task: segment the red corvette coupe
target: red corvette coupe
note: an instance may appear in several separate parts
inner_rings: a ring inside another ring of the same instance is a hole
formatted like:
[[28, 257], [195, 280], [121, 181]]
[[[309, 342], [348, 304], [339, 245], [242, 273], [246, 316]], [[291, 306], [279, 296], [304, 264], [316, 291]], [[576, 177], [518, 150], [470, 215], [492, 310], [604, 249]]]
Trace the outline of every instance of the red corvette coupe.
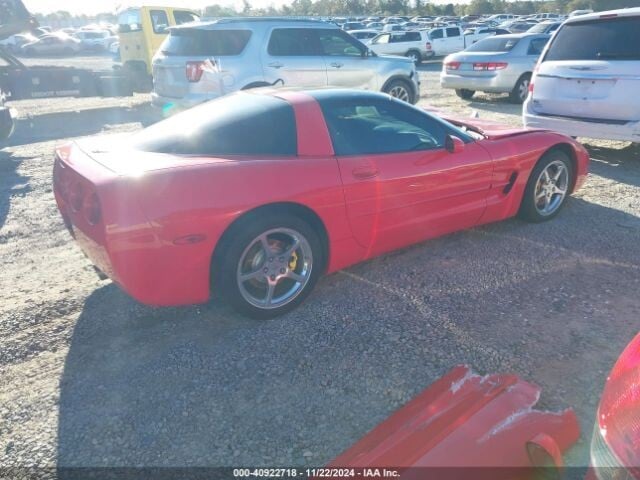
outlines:
[[477, 120], [446, 120], [385, 95], [361, 91], [327, 90], [301, 92], [271, 90], [239, 93], [194, 108], [125, 138], [80, 141], [57, 149], [54, 170], [54, 190], [57, 204], [72, 235], [96, 266], [138, 301], [154, 305], [174, 305], [206, 302], [214, 291], [240, 311], [252, 317], [267, 318], [284, 313], [303, 301], [322, 273], [336, 271], [354, 263], [443, 234], [515, 216], [538, 222], [553, 218], [586, 177], [589, 158], [585, 149], [570, 138], [553, 132], [517, 129]]

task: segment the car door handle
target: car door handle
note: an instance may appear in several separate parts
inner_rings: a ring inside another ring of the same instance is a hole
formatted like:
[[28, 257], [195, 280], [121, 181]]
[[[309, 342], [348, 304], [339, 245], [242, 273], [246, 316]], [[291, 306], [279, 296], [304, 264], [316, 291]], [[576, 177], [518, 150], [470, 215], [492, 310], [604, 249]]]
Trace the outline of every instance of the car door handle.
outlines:
[[278, 62], [273, 62], [268, 64], [269, 67], [278, 69], [283, 67], [284, 65], [282, 63]]
[[367, 179], [376, 177], [379, 173], [378, 169], [372, 165], [365, 165], [354, 168], [352, 171], [352, 174], [355, 178], [360, 179]]
[[330, 64], [331, 67], [338, 68], [338, 69], [344, 66], [344, 63], [334, 62]]

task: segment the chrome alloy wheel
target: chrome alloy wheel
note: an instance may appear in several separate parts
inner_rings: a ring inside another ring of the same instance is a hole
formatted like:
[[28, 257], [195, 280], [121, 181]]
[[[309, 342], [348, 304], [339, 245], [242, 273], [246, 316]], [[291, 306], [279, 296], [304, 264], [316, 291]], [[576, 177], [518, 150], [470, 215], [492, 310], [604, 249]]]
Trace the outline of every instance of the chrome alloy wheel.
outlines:
[[568, 192], [569, 186], [569, 171], [565, 163], [558, 160], [552, 162], [542, 171], [537, 180], [534, 192], [535, 197], [534, 202], [536, 209], [541, 216], [549, 216], [558, 210], [562, 204]]
[[405, 102], [409, 102], [410, 94], [408, 90], [405, 86], [401, 85], [395, 85], [389, 91], [389, 95], [400, 100]]
[[310, 279], [313, 265], [313, 258], [311, 246], [305, 237], [297, 231], [286, 228], [277, 228], [265, 232], [254, 239], [243, 252], [238, 263], [236, 278], [241, 295], [249, 304], [262, 309], [274, 309], [287, 304], [296, 298], [304, 289]]

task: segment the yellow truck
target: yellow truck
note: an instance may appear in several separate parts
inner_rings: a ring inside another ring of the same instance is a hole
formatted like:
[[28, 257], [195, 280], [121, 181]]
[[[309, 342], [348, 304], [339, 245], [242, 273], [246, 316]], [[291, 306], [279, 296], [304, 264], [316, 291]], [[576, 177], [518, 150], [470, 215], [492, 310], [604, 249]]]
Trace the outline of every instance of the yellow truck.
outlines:
[[177, 7], [166, 7], [144, 6], [123, 9], [118, 14], [118, 19], [121, 67], [123, 72], [135, 92], [145, 92], [152, 90], [152, 58], [168, 34], [169, 27], [199, 20], [199, 15], [195, 11]]

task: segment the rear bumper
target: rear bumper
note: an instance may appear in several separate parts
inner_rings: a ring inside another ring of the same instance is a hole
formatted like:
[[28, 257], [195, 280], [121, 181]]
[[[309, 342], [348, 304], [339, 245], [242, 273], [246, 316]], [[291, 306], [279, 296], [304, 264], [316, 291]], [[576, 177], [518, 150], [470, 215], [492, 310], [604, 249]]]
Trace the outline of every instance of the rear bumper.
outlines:
[[635, 142], [640, 142], [640, 121], [632, 122], [628, 122], [624, 124], [613, 124], [609, 122], [588, 121], [572, 118], [539, 114], [533, 111], [530, 98], [524, 103], [523, 114], [523, 121], [525, 126], [529, 128], [541, 128], [556, 131], [569, 136]]
[[498, 72], [494, 75], [490, 76], [480, 76], [464, 75], [442, 72], [440, 78], [440, 83], [443, 88], [456, 89], [462, 89], [495, 93], [508, 93], [512, 91], [518, 78], [506, 72]]

